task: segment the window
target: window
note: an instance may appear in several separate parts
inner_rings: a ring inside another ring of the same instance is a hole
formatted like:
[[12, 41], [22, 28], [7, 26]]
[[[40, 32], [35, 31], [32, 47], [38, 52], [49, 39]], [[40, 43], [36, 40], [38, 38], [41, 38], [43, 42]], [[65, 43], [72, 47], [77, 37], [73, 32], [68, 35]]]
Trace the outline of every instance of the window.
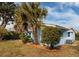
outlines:
[[66, 44], [72, 44], [72, 40], [66, 40]]
[[70, 32], [68, 32], [68, 37], [70, 37]]

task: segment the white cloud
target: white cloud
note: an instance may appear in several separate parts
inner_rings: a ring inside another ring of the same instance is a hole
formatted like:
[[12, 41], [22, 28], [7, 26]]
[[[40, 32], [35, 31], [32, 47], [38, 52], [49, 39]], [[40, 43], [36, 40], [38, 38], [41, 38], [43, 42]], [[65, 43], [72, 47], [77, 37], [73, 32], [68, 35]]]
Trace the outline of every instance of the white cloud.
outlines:
[[44, 7], [48, 10], [48, 14], [52, 14], [52, 11], [54, 11], [58, 8], [53, 7], [55, 8], [48, 7], [50, 6], [46, 6]]
[[79, 2], [61, 2], [61, 5], [70, 6], [70, 7], [73, 6], [77, 6], [78, 7], [79, 6]]
[[[73, 15], [76, 16], [75, 12], [72, 9], [67, 11], [67, 12], [59, 13], [59, 12], [52, 11], [51, 13], [49, 13], [49, 15], [58, 17], [58, 18], [65, 18], [65, 17], [70, 17], [73, 16]], [[75, 14], [75, 15], [74, 14]]]
[[[56, 8], [47, 7], [46, 5], [46, 7], [48, 10], [48, 16], [51, 16], [51, 19], [52, 21], [48, 20], [47, 19], [47, 23], [57, 24], [68, 27], [78, 27], [79, 23], [79, 15], [76, 14], [74, 10], [70, 8], [70, 9], [65, 12], [59, 13], [61, 12], [54, 11], [58, 8], [54, 7]], [[64, 22], [62, 21], [67, 19], [66, 18], [71, 22], [67, 23], [69, 21], [64, 21], [68, 24], [64, 24], [60, 23], [60, 22]], [[53, 17], [55, 17], [55, 19], [61, 19], [57, 21], [59, 21], [59, 22], [55, 21], [54, 22], [52, 18]], [[75, 6], [79, 6], [79, 3], [75, 3]], [[74, 3], [69, 3], [70, 6], [74, 5]], [[62, 18], [63, 20], [61, 20]]]

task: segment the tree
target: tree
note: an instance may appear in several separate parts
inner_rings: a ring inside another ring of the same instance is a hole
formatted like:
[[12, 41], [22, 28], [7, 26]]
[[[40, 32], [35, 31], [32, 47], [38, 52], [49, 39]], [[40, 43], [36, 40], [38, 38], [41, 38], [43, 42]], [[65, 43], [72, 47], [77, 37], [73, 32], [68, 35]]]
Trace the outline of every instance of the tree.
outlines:
[[12, 17], [14, 17], [15, 11], [16, 6], [14, 2], [0, 2], [0, 17], [4, 18], [3, 19], [3, 23], [2, 21], [1, 27], [5, 28], [6, 25], [9, 20], [12, 20]]
[[54, 45], [56, 45], [58, 43], [62, 34], [60, 33], [62, 32], [61, 29], [55, 27], [51, 27], [45, 26], [45, 27], [42, 32], [44, 32], [42, 34], [42, 38], [43, 38], [42, 42], [50, 45], [50, 47], [52, 47], [53, 49]]
[[22, 8], [18, 8], [15, 13], [15, 20], [16, 18], [15, 22], [16, 22], [15, 28], [17, 32], [24, 32], [24, 26], [25, 26], [27, 25], [23, 25], [25, 21], [24, 21], [23, 17], [25, 16], [22, 15], [23, 13], [21, 9]]
[[[20, 7], [19, 11], [20, 11], [22, 12], [17, 12], [16, 16], [18, 17], [19, 16], [20, 18], [16, 20], [24, 22], [22, 23], [22, 27], [25, 27], [22, 29], [26, 30], [25, 26], [26, 27], [31, 27], [32, 29], [33, 34], [34, 36], [35, 44], [38, 44], [38, 29], [40, 29], [43, 18], [45, 18], [47, 14], [47, 10], [44, 8], [40, 7], [40, 3], [35, 3], [37, 2], [33, 3], [35, 2], [32, 2], [28, 3], [22, 3], [21, 7]], [[19, 22], [15, 22], [18, 23], [19, 25]], [[19, 14], [19, 13], [20, 13], [21, 14]], [[20, 23], [20, 25], [21, 25], [21, 24]], [[23, 24], [24, 24], [24, 25], [23, 26]]]

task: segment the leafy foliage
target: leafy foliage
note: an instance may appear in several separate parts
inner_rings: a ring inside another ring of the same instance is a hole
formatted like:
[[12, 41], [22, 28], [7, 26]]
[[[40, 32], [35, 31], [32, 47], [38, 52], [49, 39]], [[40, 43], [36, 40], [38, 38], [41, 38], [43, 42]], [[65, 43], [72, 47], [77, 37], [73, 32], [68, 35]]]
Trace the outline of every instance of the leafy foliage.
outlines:
[[47, 27], [47, 26], [43, 29], [42, 33], [43, 31], [42, 36], [43, 39], [42, 42], [45, 43], [49, 44], [53, 46], [58, 43], [62, 34], [61, 35], [61, 30], [59, 28], [53, 27]]
[[6, 29], [2, 28], [0, 28], [0, 34], [4, 34], [8, 31]]
[[7, 30], [3, 28], [0, 28], [0, 39], [1, 41], [6, 34], [7, 34]]
[[19, 39], [19, 33], [12, 31], [8, 32], [7, 32], [6, 36], [5, 34], [3, 40], [14, 40]]
[[4, 18], [3, 19], [3, 21], [1, 25], [3, 27], [5, 27], [9, 20], [13, 20], [12, 15], [14, 17], [16, 5], [14, 2], [0, 2], [0, 17]]
[[4, 28], [0, 28], [0, 40], [9, 40], [13, 39], [11, 40], [19, 39], [19, 33], [12, 31], [8, 32], [10, 31], [8, 31]]
[[[22, 3], [20, 7], [16, 10], [16, 16], [15, 14], [16, 18], [16, 27], [17, 31], [24, 32], [24, 31], [28, 31], [28, 27], [32, 28], [32, 30], [34, 38], [35, 42], [34, 40], [35, 44], [38, 44], [38, 35], [36, 34], [38, 34], [37, 30], [41, 27], [41, 24], [43, 20], [43, 18], [45, 18], [47, 14], [47, 9], [43, 8], [40, 7], [40, 3], [33, 2], [30, 2], [26, 3]], [[40, 13], [39, 14], [39, 12], [40, 12]]]
[[76, 40], [79, 40], [79, 32], [77, 32], [76, 35]]

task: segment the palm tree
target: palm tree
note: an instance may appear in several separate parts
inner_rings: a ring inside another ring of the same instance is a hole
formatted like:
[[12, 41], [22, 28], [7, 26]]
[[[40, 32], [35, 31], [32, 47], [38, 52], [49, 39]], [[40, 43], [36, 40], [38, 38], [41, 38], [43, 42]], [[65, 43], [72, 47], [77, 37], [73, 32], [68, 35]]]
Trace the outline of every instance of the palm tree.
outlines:
[[[39, 44], [39, 42], [38, 42], [38, 29], [40, 29], [41, 28], [41, 23], [42, 23], [43, 18], [45, 18], [47, 14], [47, 10], [45, 8], [42, 8], [40, 7], [40, 3], [30, 2], [30, 3], [22, 3], [21, 7], [20, 7], [21, 12], [20, 13], [21, 14], [21, 18], [23, 22], [26, 22], [28, 24], [28, 26], [31, 26], [32, 29], [32, 32], [34, 37], [34, 42], [35, 42], [35, 44]], [[25, 16], [25, 18], [24, 19], [22, 18], [23, 17]], [[22, 13], [24, 16], [22, 16]], [[24, 20], [25, 19], [25, 20]], [[27, 21], [26, 21], [27, 20]]]
[[15, 17], [16, 21], [15, 19], [16, 24], [15, 27], [16, 31], [20, 33], [21, 32], [28, 31], [27, 28], [28, 24], [27, 20], [28, 21], [26, 16], [22, 10], [21, 6], [17, 6], [19, 7], [17, 8], [15, 13]]
[[5, 28], [6, 25], [9, 20], [12, 20], [12, 15], [14, 17], [15, 10], [16, 6], [14, 2], [0, 2], [0, 17], [4, 18], [3, 19], [3, 23], [2, 21], [1, 27]]

